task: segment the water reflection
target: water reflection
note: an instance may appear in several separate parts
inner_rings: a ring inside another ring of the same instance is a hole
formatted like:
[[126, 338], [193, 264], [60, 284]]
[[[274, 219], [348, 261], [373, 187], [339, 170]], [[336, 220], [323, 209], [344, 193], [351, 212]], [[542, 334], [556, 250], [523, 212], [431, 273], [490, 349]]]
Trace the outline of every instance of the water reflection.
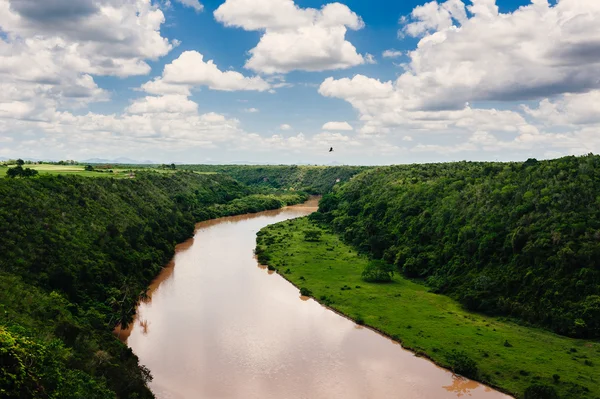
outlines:
[[199, 398], [203, 399], [222, 398], [266, 399], [297, 398], [325, 399], [338, 398], [349, 399], [382, 398], [433, 399], [454, 398], [467, 394], [474, 398], [497, 399], [507, 396], [468, 380], [459, 384], [453, 375], [424, 359], [416, 357], [392, 341], [333, 312], [306, 297], [299, 297], [299, 291], [280, 276], [258, 267], [253, 253], [256, 232], [266, 225], [308, 214], [316, 208], [304, 206], [216, 220], [199, 224], [194, 239], [178, 246], [176, 257], [149, 289], [149, 298], [138, 307], [138, 319], [130, 331], [122, 332], [142, 363], [151, 369], [154, 379], [151, 386], [158, 398]]
[[[452, 385], [442, 387], [450, 392], [455, 392], [457, 397], [467, 396], [471, 396], [471, 392], [479, 387], [480, 384], [476, 382], [457, 375], [453, 375], [453, 380]], [[485, 392], [492, 392], [491, 388], [485, 387]]]

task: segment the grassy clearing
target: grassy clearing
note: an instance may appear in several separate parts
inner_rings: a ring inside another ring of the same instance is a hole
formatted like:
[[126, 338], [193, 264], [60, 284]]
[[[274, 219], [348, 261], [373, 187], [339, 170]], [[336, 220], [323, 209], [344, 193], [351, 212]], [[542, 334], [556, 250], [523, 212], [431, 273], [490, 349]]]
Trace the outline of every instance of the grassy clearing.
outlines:
[[[62, 175], [75, 175], [87, 177], [96, 177], [129, 178], [130, 171], [152, 171], [164, 174], [170, 174], [175, 173], [179, 170], [168, 170], [156, 168], [144, 167], [135, 167], [131, 166], [121, 167], [117, 167], [110, 169], [111, 171], [100, 169], [93, 171], [85, 171], [85, 165], [66, 165], [44, 164], [27, 164], [23, 167], [37, 170], [39, 174]], [[0, 165], [0, 178], [4, 177], [9, 167], [13, 167], [15, 165], [11, 165], [7, 167]], [[205, 175], [217, 174], [214, 172], [194, 172], [198, 174]]]
[[305, 230], [322, 229], [304, 217], [267, 227], [259, 233], [257, 251], [259, 257], [297, 286], [309, 291], [315, 299], [360, 322], [379, 330], [401, 342], [403, 346], [428, 357], [444, 367], [450, 367], [448, 357], [452, 350], [462, 351], [477, 363], [479, 371], [476, 379], [490, 384], [519, 397], [533, 384], [546, 384], [554, 387], [562, 398], [600, 398], [600, 343], [566, 338], [543, 330], [520, 326], [509, 321], [468, 312], [449, 297], [430, 293], [426, 287], [397, 275], [387, 284], [366, 283], [360, 276], [369, 260], [339, 240], [337, 235], [323, 230], [320, 239], [314, 242], [305, 241]]

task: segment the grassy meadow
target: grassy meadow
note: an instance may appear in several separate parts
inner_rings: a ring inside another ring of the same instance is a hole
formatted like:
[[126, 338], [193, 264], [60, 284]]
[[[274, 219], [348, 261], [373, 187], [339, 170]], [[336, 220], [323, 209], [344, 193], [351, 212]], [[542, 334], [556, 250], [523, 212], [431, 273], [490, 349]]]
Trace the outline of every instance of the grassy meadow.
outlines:
[[[131, 165], [117, 165], [110, 169], [104, 169], [96, 168], [100, 165], [92, 165], [97, 169], [90, 171], [85, 170], [85, 165], [67, 165], [45, 164], [26, 164], [22, 167], [36, 170], [39, 174], [58, 175], [75, 175], [87, 177], [96, 177], [129, 178], [130, 171], [152, 171], [160, 173], [169, 174], [177, 172], [177, 170], [155, 168], [151, 167]], [[4, 166], [0, 164], [0, 178], [5, 177], [7, 170], [15, 165]], [[214, 174], [217, 172], [194, 172], [198, 174]]]
[[[431, 359], [445, 367], [451, 367], [450, 355], [454, 349], [466, 355], [477, 363], [478, 370], [475, 378], [521, 398], [528, 387], [537, 383], [554, 387], [561, 398], [600, 398], [600, 343], [563, 337], [547, 331], [515, 324], [511, 321], [468, 312], [451, 298], [429, 292], [428, 288], [396, 274], [390, 284], [366, 283], [360, 276], [369, 259], [341, 241], [337, 235], [322, 229], [306, 217], [266, 227], [258, 235], [257, 253], [260, 259], [298, 287], [309, 291], [314, 298], [360, 323], [372, 327], [401, 342], [403, 346]], [[322, 237], [316, 242], [305, 241], [305, 230], [322, 230]]]

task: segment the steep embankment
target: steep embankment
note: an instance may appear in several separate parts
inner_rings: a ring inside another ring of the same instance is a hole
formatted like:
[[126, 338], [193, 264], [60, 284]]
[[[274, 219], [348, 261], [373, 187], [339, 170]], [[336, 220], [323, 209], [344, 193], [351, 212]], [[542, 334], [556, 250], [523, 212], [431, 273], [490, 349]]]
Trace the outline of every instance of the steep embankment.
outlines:
[[345, 240], [374, 257], [396, 265], [406, 276], [423, 278], [434, 291], [452, 296], [472, 310], [504, 315], [549, 328], [559, 333], [576, 337], [600, 338], [600, 157], [591, 155], [539, 162], [532, 159], [524, 163], [458, 163], [385, 167], [360, 174], [321, 202], [321, 214]]
[[146, 386], [149, 376], [148, 370], [139, 367], [136, 355], [112, 336], [114, 325], [131, 322], [138, 298], [172, 255], [175, 245], [192, 235], [194, 222], [224, 215], [277, 208], [287, 203], [299, 203], [307, 197], [301, 193], [282, 196], [252, 195], [247, 187], [224, 175], [139, 173], [134, 180], [95, 179], [72, 176], [46, 176], [33, 179], [0, 180], [0, 361], [0, 396], [4, 398], [43, 397], [78, 398], [153, 397]]
[[279, 189], [293, 189], [307, 192], [313, 194], [324, 194], [330, 192], [334, 186], [345, 183], [356, 174], [369, 169], [369, 167], [359, 166], [306, 166], [286, 165], [252, 166], [246, 165], [242, 166], [232, 165], [181, 165], [180, 168], [203, 172], [213, 172], [224, 173], [245, 184], [256, 187], [263, 187]]

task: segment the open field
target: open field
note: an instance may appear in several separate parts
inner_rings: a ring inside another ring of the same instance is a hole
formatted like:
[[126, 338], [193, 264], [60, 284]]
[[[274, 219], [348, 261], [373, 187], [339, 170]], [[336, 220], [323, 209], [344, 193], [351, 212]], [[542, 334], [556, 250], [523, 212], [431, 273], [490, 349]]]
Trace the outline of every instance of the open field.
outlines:
[[[108, 171], [104, 169], [98, 169], [94, 171], [85, 171], [85, 165], [66, 165], [44, 164], [27, 164], [22, 167], [37, 170], [39, 174], [64, 175], [77, 175], [87, 177], [97, 177], [128, 178], [130, 171], [150, 171], [167, 174], [174, 173], [179, 170], [162, 169], [150, 167], [145, 167], [130, 165], [122, 166], [118, 165]], [[0, 178], [5, 177], [8, 167], [0, 166]], [[194, 172], [198, 174], [214, 174], [217, 172]]]
[[[478, 379], [520, 397], [531, 384], [545, 384], [555, 387], [561, 398], [600, 398], [600, 343], [563, 337], [540, 329], [525, 327], [506, 320], [468, 312], [449, 297], [430, 293], [426, 287], [395, 274], [392, 284], [368, 283], [362, 280], [361, 274], [368, 260], [340, 240], [336, 235], [321, 229], [305, 218], [268, 226], [259, 233], [257, 252], [271, 266], [298, 287], [308, 289], [314, 298], [351, 318], [383, 332], [419, 354], [429, 357], [441, 366], [450, 367], [448, 355], [454, 350], [463, 352], [478, 364]], [[309, 229], [320, 229], [324, 233], [318, 242], [305, 242], [304, 231]]]

